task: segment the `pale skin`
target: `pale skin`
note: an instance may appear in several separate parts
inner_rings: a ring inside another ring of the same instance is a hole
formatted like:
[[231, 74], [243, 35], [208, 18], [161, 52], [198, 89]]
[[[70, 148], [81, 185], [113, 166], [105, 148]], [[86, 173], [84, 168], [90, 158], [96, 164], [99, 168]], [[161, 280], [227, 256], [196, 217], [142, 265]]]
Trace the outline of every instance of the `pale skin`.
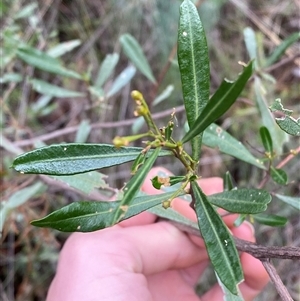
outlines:
[[[217, 284], [201, 297], [197, 296], [194, 290], [195, 285], [209, 263], [204, 243], [200, 238], [188, 235], [167, 222], [156, 222], [157, 217], [149, 213], [144, 212], [113, 227], [90, 233], [75, 233], [71, 235], [65, 244], [61, 252], [56, 275], [48, 292], [47, 301], [55, 301], [59, 300], [70, 301], [166, 301], [223, 301], [223, 293]], [[246, 301], [250, 301], [262, 291], [269, 279], [265, 270], [260, 261], [245, 253], [241, 253], [241, 259], [245, 280], [238, 286]], [[237, 228], [232, 225], [237, 216], [230, 215], [223, 219], [234, 235], [249, 241], [255, 241], [253, 228], [249, 223], [245, 222]], [[199, 179], [199, 184], [206, 194], [221, 192], [223, 188], [222, 178]], [[192, 220], [196, 220], [196, 215], [186, 202], [176, 199], [172, 204], [173, 208]], [[162, 168], [154, 168], [150, 172], [142, 188], [147, 194], [162, 193], [151, 186], [150, 180], [160, 171], [171, 175], [168, 171]]]

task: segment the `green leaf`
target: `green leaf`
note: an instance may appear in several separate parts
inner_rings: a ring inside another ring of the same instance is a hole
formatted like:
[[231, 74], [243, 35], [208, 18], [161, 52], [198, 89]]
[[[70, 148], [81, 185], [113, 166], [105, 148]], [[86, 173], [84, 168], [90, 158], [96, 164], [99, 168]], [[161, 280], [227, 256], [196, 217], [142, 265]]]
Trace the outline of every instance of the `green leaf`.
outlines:
[[266, 60], [265, 67], [271, 66], [274, 63], [279, 59], [290, 46], [300, 39], [300, 34], [299, 32], [295, 32], [289, 36], [284, 40], [283, 40], [279, 46], [275, 48], [275, 49], [268, 59]]
[[225, 301], [244, 301], [244, 299], [241, 294], [240, 290], [238, 288], [238, 295], [232, 294], [226, 287], [222, 282], [218, 276], [219, 275], [216, 275], [218, 282], [224, 294], [223, 299]]
[[91, 171], [87, 173], [78, 174], [74, 175], [58, 176], [50, 176], [53, 178], [57, 180], [67, 184], [67, 185], [76, 189], [88, 195], [89, 194], [96, 188], [99, 188], [104, 189], [108, 187], [104, 179], [108, 176], [95, 171]]
[[235, 227], [239, 227], [246, 219], [248, 215], [246, 214], [240, 214], [236, 220], [234, 221], [234, 225]]
[[153, 106], [155, 106], [163, 101], [169, 97], [172, 93], [174, 89], [174, 85], [169, 85], [153, 100], [152, 105]]
[[36, 9], [38, 8], [38, 4], [35, 2], [33, 2], [28, 4], [23, 7], [21, 7], [22, 9], [18, 11], [17, 12], [14, 16], [14, 18], [15, 20], [23, 18], [27, 18], [33, 15], [35, 10]]
[[300, 136], [300, 116], [297, 120], [292, 117], [291, 116], [291, 115], [293, 111], [292, 110], [284, 109], [280, 99], [276, 99], [274, 103], [270, 106], [270, 110], [273, 112], [277, 112], [277, 111], [281, 112], [285, 116], [275, 118], [276, 122], [282, 130], [291, 135], [296, 136]]
[[230, 212], [236, 213], [247, 214], [253, 214], [262, 212], [267, 209], [267, 204], [271, 202], [271, 196], [268, 192], [264, 190], [254, 189], [232, 189], [234, 190], [226, 191], [220, 193], [208, 196], [208, 200], [214, 205], [218, 207], [222, 208]]
[[1, 74], [3, 75], [0, 79], [0, 84], [3, 84], [11, 82], [17, 83], [22, 81], [23, 77], [21, 74], [17, 73], [4, 73], [6, 74]]
[[208, 254], [218, 276], [222, 282], [231, 293], [237, 295], [238, 293], [237, 285], [243, 280], [243, 274], [238, 254], [232, 237], [223, 221], [219, 215], [214, 209], [196, 182], [192, 180], [191, 184], [193, 201], [195, 201], [195, 208], [199, 227], [207, 249]]
[[224, 191], [228, 191], [232, 190], [235, 186], [233, 182], [233, 179], [229, 171], [227, 171], [224, 176], [223, 179], [223, 185]]
[[125, 186], [123, 190], [124, 194], [122, 199], [120, 205], [117, 210], [114, 218], [113, 223], [117, 223], [126, 213], [128, 209], [128, 207], [139, 191], [141, 186], [143, 183], [146, 177], [156, 160], [159, 155], [161, 148], [159, 147], [160, 148], [156, 148], [143, 165], [135, 174]]
[[81, 41], [77, 39], [78, 40], [72, 40], [61, 43], [51, 48], [47, 51], [47, 54], [52, 57], [55, 58], [59, 57], [71, 51], [75, 48], [79, 46], [81, 43]]
[[[90, 232], [106, 228], [112, 226], [116, 211], [122, 201], [106, 202], [96, 201], [98, 202], [75, 202], [58, 210], [39, 220], [32, 221], [31, 224], [40, 227], [48, 227], [67, 232]], [[124, 217], [120, 220], [125, 220], [161, 203], [165, 200], [169, 199], [173, 194], [172, 192], [170, 193], [161, 194], [150, 196], [143, 196], [135, 198], [132, 201], [129, 205]]]
[[246, 45], [246, 48], [250, 57], [251, 60], [254, 60], [254, 64], [255, 70], [257, 67], [257, 46], [255, 33], [253, 29], [249, 27], [246, 27], [243, 32], [244, 36], [244, 40]]
[[39, 181], [34, 184], [25, 188], [19, 190], [10, 196], [8, 200], [6, 201], [2, 201], [0, 204], [0, 237], [2, 236], [1, 235], [5, 220], [10, 211], [22, 205], [26, 202], [31, 198], [35, 196], [39, 195], [46, 190], [46, 186], [41, 182], [40, 183]]
[[[174, 221], [181, 224], [192, 228], [199, 231], [199, 228], [197, 223], [189, 219], [182, 215], [177, 211], [171, 208], [170, 207], [166, 209], [161, 206], [162, 205], [158, 205], [154, 207], [151, 207], [148, 211], [162, 218], [168, 219], [169, 220]], [[173, 193], [174, 196], [174, 192], [169, 192], [172, 193]], [[168, 200], [167, 198], [164, 200]]]
[[190, 129], [185, 135], [182, 140], [183, 143], [187, 142], [200, 133], [201, 133], [211, 124], [224, 114], [231, 106], [235, 101], [245, 86], [248, 80], [252, 74], [252, 61], [244, 69], [238, 79], [234, 82], [223, 81], [219, 88], [211, 98], [208, 103], [205, 107], [200, 115], [196, 120], [194, 124]]
[[133, 134], [135, 134], [139, 133], [141, 129], [145, 123], [145, 119], [144, 118], [140, 116], [141, 117], [136, 118], [136, 119], [132, 125], [131, 129]]
[[157, 190], [161, 189], [161, 186], [166, 186], [166, 187], [175, 185], [184, 181], [187, 178], [184, 176], [177, 176], [163, 177], [155, 176], [155, 177], [151, 179], [152, 184], [154, 188], [159, 189]]
[[[180, 16], [178, 34], [178, 61], [181, 78], [184, 103], [186, 111], [188, 123], [191, 129], [195, 125], [196, 121], [199, 116], [208, 102], [209, 97], [210, 77], [208, 51], [205, 33], [195, 5], [189, 0], [184, 0], [180, 7]], [[202, 134], [195, 138], [193, 138], [201, 132], [191, 137], [192, 151], [192, 158], [198, 162], [200, 155]]]
[[35, 79], [31, 79], [30, 82], [32, 85], [33, 90], [34, 90], [44, 95], [47, 95], [53, 97], [65, 98], [82, 97], [86, 94], [75, 91], [73, 91], [57, 86], [53, 85], [41, 80]]
[[[126, 147], [116, 148], [115, 146], [106, 144], [82, 144], [73, 143], [69, 144], [61, 144], [53, 145], [37, 149], [19, 156], [14, 161], [12, 167], [19, 172], [23, 173], [40, 174], [63, 175], [68, 175], [86, 172], [103, 168], [117, 165], [134, 160], [142, 150], [142, 148], [136, 147]], [[168, 151], [161, 151], [160, 156], [170, 155], [172, 153]], [[153, 153], [151, 149], [148, 153], [149, 154]]]
[[257, 105], [261, 115], [262, 124], [268, 129], [272, 138], [273, 144], [273, 149], [279, 156], [282, 152], [282, 148], [283, 144], [287, 141], [287, 135], [277, 126], [275, 121], [269, 109], [269, 106], [267, 100], [265, 96], [266, 92], [265, 93], [266, 90], [261, 81], [261, 79], [256, 76], [254, 78], [254, 87], [256, 98]]
[[144, 163], [146, 159], [146, 154], [145, 152], [141, 152], [136, 158], [133, 163], [131, 167], [131, 174], [134, 175], [137, 171]]
[[111, 54], [106, 55], [106, 56], [100, 67], [95, 84], [96, 87], [102, 87], [103, 85], [111, 75], [115, 68], [119, 60], [119, 54], [115, 53]]
[[277, 183], [281, 185], [286, 185], [288, 180], [288, 179], [287, 175], [285, 171], [281, 169], [277, 169], [272, 166], [270, 168], [270, 174], [273, 180]]
[[293, 197], [277, 194], [274, 195], [280, 200], [286, 203], [287, 204], [288, 204], [299, 210], [300, 210], [300, 197]]
[[82, 120], [79, 125], [78, 129], [76, 133], [75, 142], [78, 143], [82, 143], [86, 142], [91, 130], [91, 126], [89, 120]]
[[52, 57], [46, 53], [34, 48], [32, 48], [28, 46], [20, 46], [17, 50], [17, 56], [25, 62], [30, 65], [37, 68], [45, 71], [63, 76], [70, 77], [78, 79], [82, 79], [81, 75], [71, 70], [67, 69], [62, 66], [58, 60]]
[[129, 83], [135, 74], [136, 73], [136, 69], [134, 66], [130, 65], [123, 70], [115, 80], [112, 85], [109, 91], [108, 91], [106, 95], [108, 98], [114, 95], [118, 92], [126, 85]]
[[49, 108], [49, 104], [53, 97], [49, 95], [42, 95], [31, 105], [31, 109], [32, 109], [34, 113], [40, 113], [43, 109], [47, 109], [48, 106]]
[[23, 204], [31, 198], [39, 193], [44, 192], [46, 188], [46, 186], [41, 182], [39, 181], [34, 184], [25, 188], [19, 190], [12, 195], [5, 204], [5, 208], [6, 207], [10, 209], [13, 209]]
[[270, 154], [271, 156], [273, 153], [273, 144], [271, 136], [269, 130], [265, 127], [264, 126], [260, 128], [260, 136], [264, 147], [266, 152]]
[[283, 226], [287, 223], [288, 219], [284, 217], [276, 215], [264, 214], [255, 214], [257, 215], [253, 215], [254, 220], [261, 224], [267, 225], [270, 226]]
[[129, 34], [124, 34], [119, 39], [124, 51], [126, 55], [141, 73], [147, 77], [151, 82], [156, 83], [156, 81], [154, 77], [150, 66], [145, 56], [141, 47], [135, 38]]
[[218, 148], [222, 152], [226, 154], [230, 155], [243, 161], [253, 165], [262, 169], [266, 169], [262, 161], [254, 157], [242, 143], [233, 137], [227, 132], [220, 127], [215, 124], [211, 124], [204, 132], [203, 139], [203, 144], [212, 148]]

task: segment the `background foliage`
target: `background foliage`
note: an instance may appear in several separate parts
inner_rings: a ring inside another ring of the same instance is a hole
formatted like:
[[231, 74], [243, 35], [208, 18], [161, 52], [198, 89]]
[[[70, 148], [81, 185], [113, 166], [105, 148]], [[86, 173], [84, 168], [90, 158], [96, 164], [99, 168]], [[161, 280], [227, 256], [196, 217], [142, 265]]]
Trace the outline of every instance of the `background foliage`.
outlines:
[[[33, 227], [28, 223], [73, 201], [82, 199], [82, 194], [90, 192], [91, 198], [108, 198], [128, 180], [128, 164], [101, 171], [110, 177], [92, 174], [95, 183], [83, 183], [81, 193], [72, 189], [72, 183], [55, 179], [42, 176], [21, 176], [9, 168], [15, 155], [41, 145], [64, 142], [75, 142], [110, 143], [113, 136], [126, 136], [141, 126], [133, 118], [133, 105], [129, 93], [133, 88], [141, 90], [162, 124], [169, 118], [169, 108], [177, 107], [178, 135], [183, 126], [181, 86], [176, 58], [177, 23], [181, 1], [142, 1], [65, 1], [61, 0], [31, 1], [14, 0], [1, 2], [1, 32], [2, 60], [1, 67], [2, 101], [1, 122], [2, 129], [1, 144], [1, 200], [9, 202], [13, 209], [8, 216], [3, 229], [0, 257], [0, 291], [2, 300], [44, 300], [47, 288], [54, 272], [60, 247], [68, 235], [58, 232]], [[234, 136], [253, 149], [256, 156], [263, 151], [259, 135], [254, 135], [262, 124], [255, 100], [263, 97], [270, 105], [275, 98], [281, 98], [285, 107], [294, 110], [295, 116], [299, 116], [299, 42], [295, 43], [284, 53], [272, 61], [267, 62], [265, 58], [275, 49], [277, 45], [299, 29], [299, 4], [295, 1], [250, 1], [246, 2], [214, 0], [199, 2], [199, 11], [207, 33], [211, 63], [212, 92], [219, 85], [224, 77], [234, 79], [240, 70], [237, 61], [250, 59], [243, 40], [252, 34], [243, 30], [247, 27], [253, 28], [256, 37], [257, 51], [251, 55], [256, 55], [263, 70], [263, 82], [251, 83], [238, 101], [219, 123]], [[261, 180], [261, 172], [256, 168], [212, 149], [204, 148], [205, 157], [202, 161], [201, 172], [202, 176], [219, 176], [229, 169], [239, 186], [257, 187]], [[258, 227], [258, 241], [271, 245], [300, 245], [299, 237], [300, 225], [298, 212], [281, 202], [272, 202], [271, 211], [288, 217], [289, 223], [283, 228]], [[122, 48], [122, 35], [130, 33], [141, 45], [157, 81], [156, 85], [128, 62], [128, 58]], [[299, 273], [291, 261], [278, 262], [277, 269], [295, 300], [298, 292]], [[288, 185], [281, 187], [278, 193], [295, 196], [300, 194], [299, 160], [293, 160], [283, 168], [289, 173]], [[42, 56], [43, 68], [37, 68], [27, 55], [29, 49], [47, 52], [54, 60], [48, 66]], [[107, 54], [113, 54], [110, 59], [115, 65], [110, 77], [103, 80], [99, 74]], [[270, 286], [257, 300], [276, 300], [277, 296]], [[178, 168], [168, 158], [161, 158], [159, 162], [177, 174]], [[299, 146], [299, 139], [294, 138], [287, 141], [284, 148], [286, 152]], [[169, 93], [167, 100], [156, 100], [163, 90]], [[275, 184], [268, 183], [268, 190], [274, 190]], [[55, 86], [45, 86], [44, 81]], [[251, 50], [251, 38], [247, 46]], [[80, 79], [77, 74], [86, 74]], [[73, 70], [71, 74], [65, 70]]]

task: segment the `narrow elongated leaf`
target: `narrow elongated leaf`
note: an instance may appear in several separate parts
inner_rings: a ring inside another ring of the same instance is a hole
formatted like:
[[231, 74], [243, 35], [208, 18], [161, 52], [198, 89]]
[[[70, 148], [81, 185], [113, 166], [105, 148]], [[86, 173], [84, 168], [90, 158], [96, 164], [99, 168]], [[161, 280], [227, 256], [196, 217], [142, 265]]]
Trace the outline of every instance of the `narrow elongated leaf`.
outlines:
[[68, 184], [69, 186], [74, 188], [88, 195], [89, 194], [96, 188], [106, 189], [108, 186], [104, 179], [108, 176], [95, 171], [91, 171], [87, 173], [78, 174], [74, 175], [56, 176], [50, 176], [53, 178], [64, 183]]
[[120, 37], [120, 42], [126, 55], [141, 73], [145, 75], [151, 82], [156, 83], [156, 81], [154, 77], [150, 66], [145, 56], [141, 47], [135, 38], [129, 34], [125, 34]]
[[300, 118], [297, 119], [297, 120], [290, 116], [287, 117], [280, 118], [276, 118], [276, 121], [280, 128], [285, 132], [291, 135], [300, 137]]
[[80, 124], [79, 125], [78, 129], [76, 133], [75, 142], [78, 143], [82, 143], [86, 142], [91, 130], [91, 126], [89, 120], [82, 120]]
[[132, 125], [131, 129], [133, 134], [135, 134], [139, 133], [141, 129], [145, 123], [145, 119], [141, 116], [137, 118], [136, 119]]
[[119, 60], [119, 54], [115, 53], [111, 54], [106, 55], [106, 56], [100, 67], [95, 84], [96, 87], [102, 87], [103, 85], [111, 75], [115, 68], [115, 67]]
[[[58, 210], [39, 220], [32, 221], [31, 224], [40, 227], [48, 227], [67, 232], [89, 232], [98, 230], [112, 226], [116, 211], [122, 201], [106, 202], [98, 202], [75, 202]], [[125, 220], [146, 210], [161, 203], [171, 197], [173, 193], [167, 193], [151, 196], [142, 196], [133, 199], [126, 212], [121, 220]]]
[[232, 176], [229, 171], [227, 171], [224, 176], [223, 179], [223, 187], [224, 191], [229, 191], [233, 189], [235, 187], [234, 182]]
[[285, 185], [287, 183], [288, 179], [288, 177], [285, 171], [281, 169], [276, 169], [275, 167], [271, 166], [270, 170], [270, 174], [273, 180], [277, 183], [281, 185]]
[[290, 46], [298, 40], [300, 40], [300, 34], [299, 32], [295, 32], [289, 36], [277, 47], [276, 48], [267, 60], [266, 59], [265, 67], [267, 67], [271, 65], [277, 61], [284, 53]]
[[[59, 175], [68, 175], [86, 172], [103, 168], [117, 165], [134, 160], [142, 150], [142, 148], [136, 147], [126, 147], [116, 148], [115, 146], [106, 144], [81, 144], [74, 143], [70, 144], [61, 144], [53, 145], [37, 149], [19, 156], [14, 161], [12, 167], [16, 170], [22, 173], [44, 174]], [[172, 153], [168, 151], [161, 151], [160, 156], [170, 155]], [[148, 153], [149, 154], [153, 153], [151, 149]]]
[[5, 204], [6, 208], [12, 209], [17, 207], [23, 204], [27, 201], [32, 197], [44, 191], [45, 191], [46, 187], [42, 182], [39, 181], [34, 184], [25, 188], [21, 189], [12, 195]]
[[[189, 0], [185, 0], [180, 7], [180, 16], [178, 34], [178, 61], [181, 78], [184, 103], [186, 111], [188, 123], [190, 128], [195, 127], [195, 122], [205, 106], [208, 102], [209, 97], [210, 77], [208, 51], [205, 33], [195, 5]], [[200, 157], [201, 141], [202, 136], [200, 132], [190, 138], [195, 138], [191, 140], [192, 148], [192, 158], [197, 161]], [[198, 138], [194, 136], [199, 135]]]
[[287, 204], [288, 204], [299, 210], [300, 210], [300, 197], [293, 197], [277, 194], [275, 194], [276, 197]]
[[243, 30], [245, 45], [246, 43], [246, 48], [250, 57], [251, 60], [254, 60], [254, 67], [257, 68], [258, 61], [257, 60], [257, 46], [255, 33], [253, 29], [249, 27], [247, 27]]
[[174, 89], [174, 86], [172, 85], [168, 85], [154, 100], [152, 103], [152, 106], [155, 106], [163, 101], [169, 97], [172, 93]]
[[222, 282], [218, 276], [216, 273], [216, 275], [217, 279], [220, 286], [224, 294], [223, 299], [225, 301], [244, 301], [244, 299], [241, 294], [240, 290], [238, 288], [238, 295], [232, 294], [226, 287]]
[[68, 77], [76, 78], [77, 79], [82, 79], [81, 75], [71, 70], [69, 70], [63, 67], [58, 60], [49, 55], [48, 54], [37, 49], [27, 46], [25, 47], [19, 47], [17, 50], [17, 56], [28, 64], [42, 70], [52, 73]]
[[218, 148], [221, 152], [225, 153], [262, 169], [266, 169], [263, 162], [253, 156], [243, 144], [232, 136], [227, 132], [220, 127], [215, 124], [211, 124], [204, 132], [203, 139], [203, 144], [212, 148]]
[[123, 190], [124, 190], [124, 195], [121, 201], [120, 205], [117, 210], [113, 221], [115, 223], [119, 221], [126, 212], [128, 209], [128, 207], [135, 197], [139, 191], [147, 175], [152, 167], [158, 156], [161, 149], [162, 148], [156, 148], [153, 152], [145, 162], [125, 186]]
[[291, 115], [293, 112], [292, 110], [284, 109], [280, 99], [276, 99], [274, 103], [270, 106], [270, 111], [274, 112], [278, 111], [284, 114], [282, 115], [284, 116], [275, 118], [276, 122], [281, 129], [287, 133], [294, 136], [300, 136], [300, 116], [298, 119], [294, 119]]
[[55, 58], [59, 57], [71, 51], [75, 48], [79, 46], [81, 43], [81, 41], [77, 39], [78, 40], [72, 40], [61, 43], [52, 48], [50, 48], [47, 52], [48, 55]]
[[41, 95], [36, 101], [36, 102], [31, 105], [32, 110], [36, 113], [40, 112], [44, 109], [46, 109], [53, 97], [48, 95]]
[[201, 133], [211, 124], [224, 114], [231, 106], [235, 101], [245, 86], [248, 80], [252, 74], [252, 61], [244, 69], [240, 76], [235, 82], [231, 83], [224, 81], [223, 82], [215, 93], [211, 98], [208, 103], [205, 107], [202, 112], [193, 125], [183, 138], [182, 141], [184, 143], [190, 140], [197, 135]]
[[247, 214], [253, 214], [262, 212], [267, 209], [267, 204], [271, 202], [271, 196], [268, 192], [264, 190], [254, 189], [232, 189], [234, 190], [226, 191], [220, 193], [208, 196], [208, 200], [214, 205], [224, 209], [230, 212], [236, 213]]
[[22, 205], [26, 202], [31, 198], [38, 195], [46, 190], [46, 186], [41, 182], [36, 182], [36, 183], [32, 185], [25, 188], [21, 189], [12, 195], [10, 197], [7, 201], [4, 201], [0, 203], [0, 237], [2, 236], [1, 235], [5, 220], [10, 211]]
[[256, 98], [257, 105], [260, 112], [262, 123], [265, 127], [267, 127], [269, 131], [272, 138], [273, 144], [273, 149], [279, 156], [282, 152], [282, 147], [286, 141], [287, 141], [288, 137], [285, 132], [284, 132], [277, 126], [275, 121], [269, 109], [269, 106], [267, 100], [265, 96], [266, 92], [265, 93], [266, 90], [262, 83], [261, 79], [256, 76], [254, 78], [254, 87]]
[[33, 15], [35, 10], [36, 9], [38, 8], [38, 4], [35, 2], [33, 2], [26, 5], [14, 15], [14, 19], [28, 18], [29, 17]]
[[256, 214], [258, 215], [253, 215], [254, 220], [261, 224], [262, 224], [275, 227], [276, 226], [283, 226], [287, 223], [288, 219], [284, 217], [276, 215], [266, 214]]
[[123, 70], [115, 80], [112, 85], [112, 86], [106, 95], [108, 97], [110, 97], [114, 95], [118, 92], [126, 85], [129, 83], [135, 74], [136, 73], [136, 69], [134, 66], [130, 65]]
[[265, 127], [264, 126], [260, 128], [260, 136], [266, 152], [272, 155], [273, 151], [273, 144], [271, 136], [269, 130]]
[[193, 181], [191, 184], [193, 198], [195, 202], [195, 206], [199, 227], [207, 249], [208, 254], [218, 276], [222, 282], [230, 292], [236, 295], [238, 294], [237, 286], [243, 279], [243, 274], [238, 253], [231, 235], [223, 221], [219, 215], [214, 209], [200, 188], [197, 182]]
[[175, 210], [171, 208], [168, 208], [166, 209], [162, 207], [164, 206], [158, 205], [148, 209], [148, 212], [150, 212], [162, 218], [168, 219], [169, 220], [174, 221], [181, 224], [182, 225], [193, 228], [193, 229], [198, 230], [199, 233], [200, 231], [197, 223], [185, 217]]
[[48, 83], [42, 80], [35, 79], [31, 79], [30, 82], [32, 84], [32, 88], [36, 91], [42, 94], [54, 97], [65, 98], [81, 97], [86, 96], [84, 95], [86, 94], [75, 91], [70, 90], [54, 85]]
[[22, 81], [23, 77], [21, 74], [17, 73], [4, 73], [6, 74], [1, 74], [2, 76], [0, 78], [0, 84], [4, 84], [6, 83], [13, 82], [17, 83]]

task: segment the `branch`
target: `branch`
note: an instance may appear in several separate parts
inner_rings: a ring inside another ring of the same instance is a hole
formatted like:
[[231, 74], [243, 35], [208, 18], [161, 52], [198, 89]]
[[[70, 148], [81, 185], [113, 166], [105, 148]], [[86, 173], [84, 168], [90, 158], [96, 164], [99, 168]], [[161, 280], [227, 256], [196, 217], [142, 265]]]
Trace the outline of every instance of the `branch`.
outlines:
[[[59, 130], [49, 133], [42, 135], [29, 139], [14, 142], [13, 145], [21, 147], [25, 146], [32, 145], [38, 141], [45, 141], [59, 137], [65, 135], [73, 133], [77, 131], [79, 126], [78, 125], [76, 126], [68, 127], [64, 129]], [[104, 122], [91, 124], [91, 128], [93, 129], [104, 128], [110, 128], [108, 129], [129, 126], [133, 124], [136, 120], [136, 118], [131, 118], [133, 119], [122, 120], [124, 121], [110, 122]], [[162, 112], [160, 112], [152, 114], [152, 118], [154, 119], [158, 119], [172, 114], [174, 110], [175, 109], [169, 109]], [[182, 105], [175, 108], [177, 114], [178, 113], [184, 111], [184, 106]]]
[[[233, 237], [236, 245], [237, 250], [247, 253], [260, 260], [265, 268], [277, 291], [283, 301], [293, 301], [287, 289], [284, 285], [274, 266], [270, 262], [270, 258], [293, 259], [300, 259], [300, 247], [268, 247], [260, 245], [235, 237]], [[196, 236], [201, 237], [199, 230], [195, 228], [172, 220], [167, 221], [172, 224], [181, 230], [188, 233]]]
[[234, 237], [234, 239], [236, 246], [239, 251], [245, 252], [250, 254], [254, 257], [261, 260], [269, 258], [292, 259], [300, 259], [300, 248], [298, 247], [288, 247], [284, 246], [284, 247], [275, 246], [269, 247], [250, 242], [236, 237]]
[[262, 263], [269, 275], [278, 293], [282, 299], [284, 301], [293, 301], [293, 300], [289, 293], [278, 274], [275, 268], [270, 262], [269, 260], [262, 260]]
[[[233, 237], [236, 245], [237, 250], [242, 251], [240, 252], [245, 252], [262, 261], [271, 258], [289, 259], [300, 260], [300, 247], [293, 247], [265, 246], [254, 243], [235, 237]], [[199, 230], [190, 226], [182, 224], [175, 221], [169, 220], [167, 221], [175, 226], [179, 229], [190, 234], [201, 237]]]

